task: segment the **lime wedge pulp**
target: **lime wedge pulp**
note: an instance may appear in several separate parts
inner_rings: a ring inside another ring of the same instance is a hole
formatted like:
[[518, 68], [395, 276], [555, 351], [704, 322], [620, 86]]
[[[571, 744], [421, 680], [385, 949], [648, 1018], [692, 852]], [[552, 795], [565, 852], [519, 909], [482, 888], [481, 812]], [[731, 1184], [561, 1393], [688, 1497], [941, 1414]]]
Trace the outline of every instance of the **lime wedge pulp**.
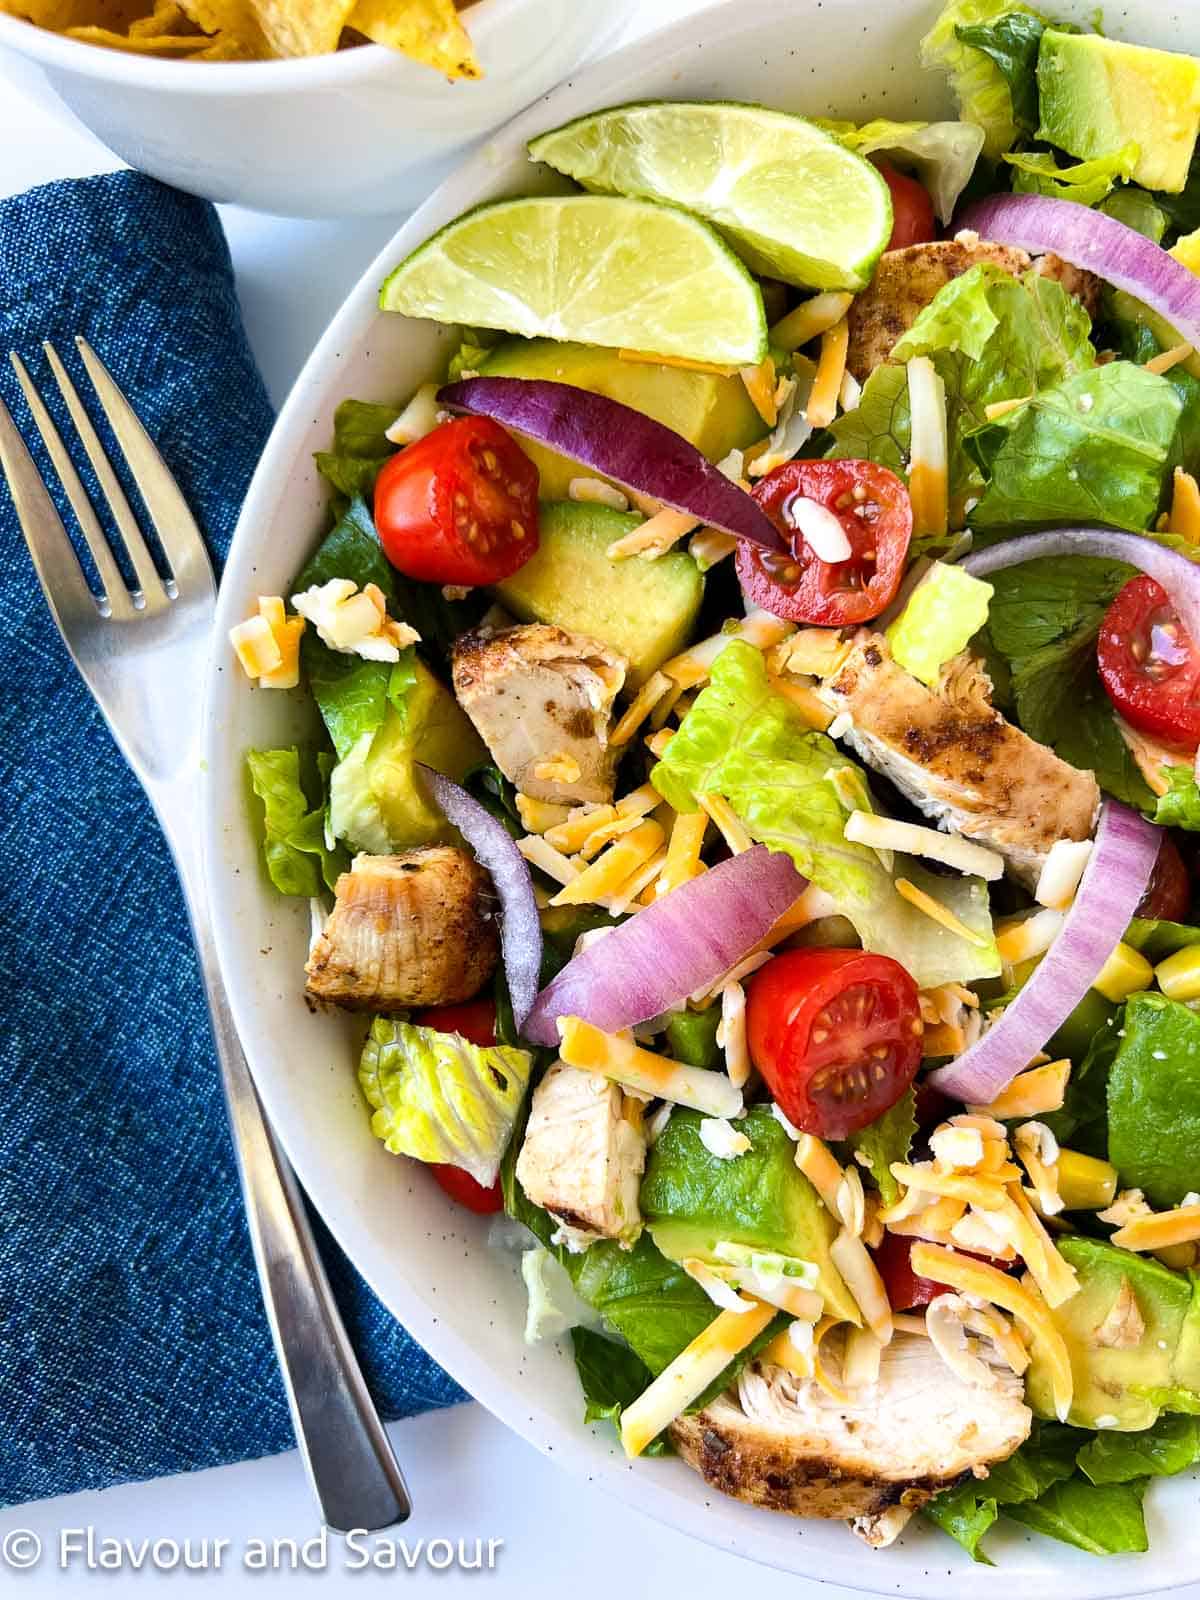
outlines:
[[446, 226], [399, 264], [380, 291], [381, 308], [438, 321], [505, 330], [516, 334], [636, 350], [729, 366], [756, 364], [767, 354], [767, 332], [761, 290], [731, 249], [707, 223], [675, 208], [643, 200], [591, 195], [514, 199], [481, 206]]
[[590, 114], [533, 139], [529, 154], [595, 192], [638, 196], [677, 204], [715, 224], [753, 270], [802, 287], [856, 291], [865, 287], [892, 231], [890, 193], [876, 168], [827, 133], [799, 116], [735, 102], [661, 102], [628, 105]]

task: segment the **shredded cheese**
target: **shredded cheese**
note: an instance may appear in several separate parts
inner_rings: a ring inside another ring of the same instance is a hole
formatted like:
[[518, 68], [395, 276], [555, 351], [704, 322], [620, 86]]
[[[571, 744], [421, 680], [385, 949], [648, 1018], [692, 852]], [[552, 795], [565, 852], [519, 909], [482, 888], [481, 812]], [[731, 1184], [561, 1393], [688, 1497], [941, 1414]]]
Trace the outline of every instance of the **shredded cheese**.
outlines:
[[908, 361], [907, 368], [911, 426], [909, 489], [912, 504], [914, 536], [944, 536], [948, 529], [948, 447], [945, 386], [931, 360], [924, 356], [915, 356]]
[[779, 676], [769, 672], [768, 677], [771, 688], [788, 700], [795, 706], [808, 726], [823, 732], [827, 730], [833, 720], [834, 714], [819, 697], [810, 684]]
[[1068, 1058], [1029, 1069], [1018, 1075], [996, 1099], [987, 1105], [972, 1106], [971, 1110], [996, 1118], [1030, 1117], [1052, 1112], [1061, 1108], [1064, 1102], [1066, 1086], [1073, 1065]]
[[1200, 1203], [1179, 1207], [1128, 1222], [1111, 1236], [1111, 1243], [1136, 1252], [1147, 1252], [1200, 1241]]
[[581, 768], [577, 759], [568, 752], [557, 752], [549, 757], [534, 764], [531, 774], [540, 781], [560, 785], [569, 785], [578, 782], [581, 776]]
[[776, 390], [776, 375], [773, 359], [768, 354], [758, 365], [740, 368], [740, 376], [750, 399], [767, 427], [771, 429], [775, 426], [778, 414], [778, 408], [775, 396]]
[[984, 407], [984, 417], [989, 422], [993, 422], [1025, 406], [1033, 398], [1031, 394], [990, 403]]
[[623, 1447], [630, 1458], [637, 1456], [716, 1379], [734, 1357], [754, 1341], [768, 1326], [776, 1314], [775, 1307], [761, 1303], [744, 1312], [722, 1311], [621, 1414], [620, 1428]]
[[552, 845], [545, 836], [528, 835], [516, 841], [517, 847], [526, 860], [560, 884], [567, 885], [580, 875], [580, 868]]
[[684, 689], [695, 687], [706, 680], [716, 659], [733, 640], [742, 639], [760, 649], [766, 649], [782, 641], [795, 631], [795, 625], [757, 608], [740, 623], [706, 638], [665, 663], [661, 670]]
[[1066, 1343], [1037, 1291], [993, 1267], [936, 1245], [919, 1242], [912, 1247], [911, 1264], [915, 1274], [946, 1285], [964, 1295], [979, 1297], [1009, 1312], [1027, 1327], [1034, 1340], [1040, 1344], [1049, 1366], [1056, 1413], [1060, 1421], [1067, 1421], [1073, 1396], [1073, 1375]]
[[968, 875], [980, 876], [989, 881], [996, 881], [1003, 876], [1004, 860], [998, 853], [957, 836], [922, 826], [879, 816], [867, 811], [856, 810], [848, 817], [844, 830], [846, 839], [880, 849], [888, 849], [937, 861]]
[[743, 853], [751, 848], [754, 842], [743, 824], [727, 801], [719, 794], [711, 793], [699, 796], [699, 802], [704, 811], [716, 826], [733, 854]]
[[853, 552], [849, 539], [838, 517], [818, 501], [802, 495], [793, 495], [787, 503], [789, 521], [815, 556], [824, 563], [835, 564], [849, 560]]
[[805, 412], [807, 422], [814, 429], [828, 426], [836, 417], [838, 397], [845, 372], [849, 340], [849, 323], [844, 317], [822, 334], [817, 370], [810, 392]]
[[830, 1258], [840, 1274], [868, 1326], [882, 1345], [888, 1344], [892, 1336], [892, 1314], [885, 1287], [877, 1269], [861, 1238], [843, 1228], [830, 1245]]
[[634, 872], [656, 854], [665, 841], [666, 835], [661, 825], [653, 819], [645, 819], [623, 837], [609, 845], [599, 856], [552, 898], [551, 905], [595, 903], [617, 891]]
[[1029, 1120], [1016, 1129], [1011, 1140], [1018, 1158], [1024, 1166], [1036, 1195], [1039, 1214], [1044, 1217], [1056, 1215], [1064, 1209], [1064, 1204], [1059, 1194], [1057, 1173], [1058, 1147], [1049, 1128], [1043, 1123]]
[[839, 291], [828, 291], [813, 296], [772, 326], [769, 335], [771, 344], [776, 348], [791, 353], [826, 332], [845, 317], [853, 298], [851, 294]]
[[545, 830], [547, 841], [556, 849], [568, 855], [580, 851], [594, 832], [617, 819], [616, 806], [589, 804], [570, 810], [565, 820]]
[[516, 807], [522, 824], [529, 833], [543, 834], [565, 822], [569, 814], [568, 807], [532, 798], [518, 791], [515, 797]]
[[897, 893], [924, 914], [957, 936], [980, 948], [986, 948], [989, 942], [984, 936], [967, 927], [962, 921], [938, 901], [905, 878], [897, 878], [894, 883]]
[[616, 891], [609, 901], [608, 908], [613, 915], [621, 915], [635, 902], [642, 904], [652, 903], [652, 887], [666, 862], [667, 849], [661, 848]]
[[627, 362], [657, 365], [710, 374], [719, 377], [734, 377], [739, 370], [737, 367], [710, 363], [684, 357], [646, 352], [621, 347], [618, 351], [619, 359]]
[[1034, 897], [1039, 904], [1054, 910], [1065, 911], [1073, 900], [1091, 852], [1092, 844], [1091, 840], [1077, 841], [1059, 838], [1051, 847], [1040, 873]]
[[631, 1089], [689, 1107], [715, 1118], [736, 1117], [743, 1109], [742, 1093], [724, 1075], [686, 1065], [644, 1050], [630, 1038], [606, 1034], [577, 1017], [558, 1018], [562, 1059], [569, 1065], [594, 1072]]
[[996, 934], [997, 948], [1003, 962], [1013, 965], [1033, 959], [1046, 953], [1053, 944], [1062, 928], [1064, 917], [1062, 912], [1044, 909], [1024, 918], [1001, 925]]
[[733, 554], [737, 547], [736, 538], [715, 528], [704, 526], [692, 535], [689, 545], [689, 552], [704, 573], [721, 561]]
[[660, 700], [673, 689], [672, 681], [661, 671], [656, 671], [646, 681], [638, 691], [628, 707], [609, 735], [609, 746], [618, 747], [629, 742]]
[[1200, 545], [1200, 488], [1195, 477], [1181, 467], [1176, 467], [1174, 472], [1172, 501], [1168, 521], [1168, 531]]
[[[890, 1168], [892, 1175], [903, 1185], [929, 1195], [939, 1195], [963, 1201], [989, 1211], [1002, 1209], [1006, 1199], [1002, 1185], [994, 1178], [983, 1179], [963, 1174], [939, 1172], [931, 1161], [912, 1165], [895, 1161]], [[1015, 1178], [1020, 1175], [1014, 1166], [1010, 1171]], [[891, 1222], [891, 1214], [885, 1214], [885, 1221]]]
[[260, 688], [292, 689], [299, 684], [299, 643], [306, 625], [303, 617], [286, 618], [283, 598], [276, 596], [259, 596], [258, 614], [230, 630], [230, 640], [240, 663], [249, 677], [258, 679]]
[[430, 382], [420, 386], [405, 407], [385, 432], [385, 437], [391, 442], [401, 446], [411, 444], [433, 432], [439, 423], [439, 408], [437, 400], [438, 384]]
[[721, 994], [722, 1013], [717, 1035], [718, 1045], [724, 1050], [727, 1073], [731, 1082], [738, 1088], [743, 1088], [750, 1076], [751, 1068], [747, 1037], [745, 992], [740, 982], [732, 981], [726, 984]]
[[681, 539], [700, 525], [700, 519], [670, 507], [663, 507], [645, 522], [608, 546], [605, 554], [610, 561], [621, 561], [634, 556], [653, 561], [666, 553]]
[[883, 1345], [870, 1328], [849, 1328], [846, 1334], [843, 1355], [842, 1376], [843, 1382], [848, 1389], [857, 1390], [874, 1385], [879, 1378]]
[[839, 1203], [839, 1193], [844, 1173], [842, 1168], [825, 1144], [813, 1134], [801, 1133], [797, 1135], [794, 1157], [795, 1164], [817, 1191], [829, 1211], [838, 1222], [842, 1221]]
[[620, 490], [605, 480], [588, 477], [575, 477], [568, 482], [568, 498], [575, 502], [599, 504], [620, 512], [629, 511], [629, 498]]
[[666, 861], [658, 882], [658, 894], [665, 894], [689, 881], [703, 870], [700, 857], [709, 820], [707, 813], [700, 811], [695, 813], [681, 813], [676, 815], [672, 828]]
[[1158, 375], [1164, 374], [1194, 354], [1193, 347], [1187, 343], [1182, 343], [1161, 352], [1144, 363], [1145, 370]]
[[298, 614], [312, 622], [322, 642], [337, 653], [358, 655], [365, 659], [393, 663], [399, 660], [401, 650], [420, 641], [420, 635], [409, 625], [388, 619], [385, 597], [377, 585], [369, 583], [360, 591], [352, 580], [335, 578], [292, 596], [290, 601]]

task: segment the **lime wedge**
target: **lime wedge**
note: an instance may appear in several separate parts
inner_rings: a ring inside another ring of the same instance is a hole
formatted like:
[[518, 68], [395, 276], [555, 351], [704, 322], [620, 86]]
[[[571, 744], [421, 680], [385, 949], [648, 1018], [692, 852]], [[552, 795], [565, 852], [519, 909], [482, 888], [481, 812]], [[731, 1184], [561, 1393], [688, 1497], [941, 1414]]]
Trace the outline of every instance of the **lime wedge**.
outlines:
[[647, 102], [589, 114], [531, 141], [529, 154], [594, 191], [644, 197], [674, 203], [713, 222], [753, 270], [803, 287], [857, 291], [865, 286], [891, 234], [892, 214], [888, 189], [874, 166], [802, 117], [749, 105], [718, 102]]
[[381, 308], [433, 320], [685, 358], [714, 364], [738, 366], [761, 362], [768, 348], [761, 290], [731, 249], [708, 224], [678, 209], [637, 199], [576, 195], [514, 199], [481, 206], [448, 225], [401, 262], [381, 287]]

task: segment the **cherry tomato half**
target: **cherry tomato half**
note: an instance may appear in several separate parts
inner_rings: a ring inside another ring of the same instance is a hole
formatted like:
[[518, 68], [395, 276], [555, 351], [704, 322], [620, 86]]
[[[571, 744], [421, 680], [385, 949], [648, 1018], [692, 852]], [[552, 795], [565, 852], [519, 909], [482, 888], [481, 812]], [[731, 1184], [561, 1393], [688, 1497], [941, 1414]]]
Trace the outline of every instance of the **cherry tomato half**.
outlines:
[[[786, 620], [836, 627], [862, 623], [879, 615], [893, 600], [902, 577], [912, 533], [912, 507], [905, 485], [886, 468], [861, 460], [802, 460], [783, 464], [758, 482], [753, 496], [791, 546], [791, 554], [767, 552], [745, 540], [739, 543], [736, 557], [738, 577], [745, 595], [755, 604]], [[851, 558], [831, 564], [817, 558], [798, 531], [790, 510], [797, 499], [813, 500], [836, 516], [851, 546]]]
[[[481, 997], [464, 1003], [423, 1009], [415, 1014], [414, 1020], [418, 1025], [458, 1034], [478, 1046], [489, 1046], [495, 1043], [496, 1008], [493, 999]], [[431, 1164], [431, 1169], [437, 1182], [452, 1199], [478, 1214], [494, 1214], [503, 1208], [503, 1196], [499, 1181], [486, 1189], [461, 1168], [446, 1164]]]
[[446, 422], [390, 459], [379, 473], [375, 493], [375, 521], [383, 548], [391, 564], [413, 579], [441, 584], [488, 585], [511, 575], [535, 553], [538, 545], [538, 472], [532, 461], [502, 427], [490, 418], [468, 416]]
[[432, 1164], [431, 1169], [436, 1181], [453, 1200], [478, 1214], [484, 1215], [498, 1213], [503, 1207], [503, 1195], [499, 1179], [490, 1188], [485, 1188], [466, 1172], [456, 1166]]
[[815, 948], [792, 951], [772, 959], [751, 980], [747, 1006], [748, 1052], [781, 1109], [796, 1127], [822, 1137], [840, 1139], [865, 1127], [898, 1101], [913, 1080], [921, 1059], [923, 1034], [917, 988], [908, 972], [893, 959], [856, 950]]
[[1097, 646], [1099, 674], [1110, 699], [1122, 717], [1141, 732], [1192, 751], [1200, 744], [1200, 649], [1186, 634], [1162, 587], [1142, 574], [1125, 585], [1111, 605], [1102, 623]]
[[[892, 1310], [898, 1312], [928, 1306], [938, 1295], [954, 1292], [950, 1286], [917, 1275], [911, 1267], [911, 1249], [915, 1240], [886, 1231], [882, 1243], [871, 1252], [885, 1287]], [[959, 1250], [959, 1253], [993, 1266], [1002, 1271], [1008, 1271], [1012, 1264], [989, 1256]]]
[[1179, 849], [1165, 833], [1146, 890], [1134, 915], [1143, 918], [1187, 922], [1191, 901], [1191, 885], [1189, 872]]
[[495, 1045], [496, 1006], [490, 997], [480, 997], [463, 1003], [426, 1008], [416, 1013], [413, 1020], [418, 1025], [449, 1033], [457, 1033], [473, 1044], [485, 1047]]
[[917, 179], [902, 173], [884, 161], [876, 161], [875, 164], [890, 189], [893, 211], [893, 230], [886, 249], [893, 250], [933, 241], [936, 236], [936, 224], [932, 200], [927, 190]]

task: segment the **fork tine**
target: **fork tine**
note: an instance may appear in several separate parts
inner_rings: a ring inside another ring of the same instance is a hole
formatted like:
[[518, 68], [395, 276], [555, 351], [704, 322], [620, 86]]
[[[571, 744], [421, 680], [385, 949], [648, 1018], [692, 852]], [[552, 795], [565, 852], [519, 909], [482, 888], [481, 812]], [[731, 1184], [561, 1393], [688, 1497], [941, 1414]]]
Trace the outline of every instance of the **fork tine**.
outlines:
[[128, 502], [72, 381], [53, 346], [46, 340], [43, 350], [94, 470], [135, 572], [138, 584], [147, 605], [166, 598], [163, 582], [159, 576]]
[[211, 565], [200, 531], [180, 489], [151, 438], [110, 373], [85, 338], [76, 335], [75, 343], [146, 507], [177, 581], [182, 587], [194, 568], [211, 583]]
[[94, 621], [102, 608], [91, 592], [60, 517], [5, 404], [0, 399], [0, 468], [6, 478], [22, 530], [49, 608], [65, 640], [70, 642], [73, 625], [81, 621]]
[[79, 525], [100, 577], [104, 597], [114, 614], [125, 615], [133, 610], [123, 578], [82, 483], [58, 430], [20, 357], [14, 352], [10, 352], [10, 359], [29, 408]]

